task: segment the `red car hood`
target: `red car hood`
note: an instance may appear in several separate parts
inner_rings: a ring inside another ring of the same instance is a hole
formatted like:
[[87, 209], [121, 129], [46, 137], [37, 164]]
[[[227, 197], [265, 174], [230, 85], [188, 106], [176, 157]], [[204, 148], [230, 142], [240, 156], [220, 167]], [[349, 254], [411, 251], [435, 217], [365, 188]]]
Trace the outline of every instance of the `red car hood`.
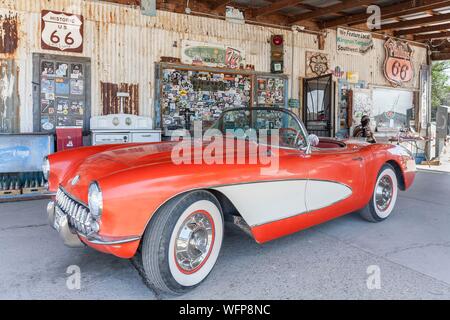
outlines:
[[[132, 167], [162, 163], [171, 161], [171, 152], [174, 145], [178, 142], [162, 142], [164, 143], [143, 144], [125, 145], [112, 148], [112, 149], [97, 153], [86, 158], [77, 166], [70, 171], [66, 176], [62, 184], [69, 193], [77, 194], [80, 190], [87, 190], [88, 186], [91, 182], [101, 178]], [[75, 176], [80, 176], [75, 186], [72, 185], [72, 181]]]

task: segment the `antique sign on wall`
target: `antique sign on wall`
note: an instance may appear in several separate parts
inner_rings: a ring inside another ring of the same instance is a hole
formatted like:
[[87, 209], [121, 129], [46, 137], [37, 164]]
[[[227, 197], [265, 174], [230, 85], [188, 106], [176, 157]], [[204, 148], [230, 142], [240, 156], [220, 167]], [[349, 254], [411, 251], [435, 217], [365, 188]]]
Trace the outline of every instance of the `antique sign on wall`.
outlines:
[[339, 28], [337, 30], [337, 35], [336, 39], [337, 43], [337, 51], [344, 54], [363, 55], [365, 54], [373, 48], [373, 43], [372, 34], [369, 32], [362, 32], [345, 29]]
[[387, 80], [395, 86], [402, 86], [403, 83], [411, 81], [414, 75], [414, 70], [412, 62], [412, 57], [414, 52], [411, 46], [406, 42], [390, 38], [384, 43], [385, 51], [386, 55], [384, 65], [384, 73]]
[[324, 53], [307, 51], [306, 54], [306, 77], [317, 77], [329, 73], [330, 66], [329, 59], [329, 55]]
[[84, 21], [83, 16], [72, 14], [55, 11], [42, 10], [41, 15], [41, 45], [43, 49], [61, 51], [83, 53], [83, 35]]
[[215, 67], [239, 68], [240, 66], [245, 64], [245, 52], [241, 49], [219, 44], [214, 44], [184, 40], [182, 43], [182, 48], [181, 61], [185, 64], [201, 65]]

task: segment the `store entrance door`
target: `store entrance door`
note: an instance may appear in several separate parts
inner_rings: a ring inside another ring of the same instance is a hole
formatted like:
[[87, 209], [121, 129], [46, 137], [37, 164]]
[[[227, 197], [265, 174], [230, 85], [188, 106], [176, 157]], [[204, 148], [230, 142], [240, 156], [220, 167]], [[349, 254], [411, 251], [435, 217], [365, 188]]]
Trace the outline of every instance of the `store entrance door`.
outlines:
[[303, 83], [304, 93], [303, 98], [304, 106], [303, 117], [308, 133], [324, 137], [331, 137], [332, 135], [333, 94], [332, 85], [332, 76], [329, 75], [312, 78], [304, 79]]
[[34, 88], [33, 92], [34, 112], [34, 132], [38, 132], [55, 133], [57, 127], [82, 127], [85, 134], [89, 134], [90, 104], [90, 59], [86, 58], [43, 54], [33, 54], [33, 80]]

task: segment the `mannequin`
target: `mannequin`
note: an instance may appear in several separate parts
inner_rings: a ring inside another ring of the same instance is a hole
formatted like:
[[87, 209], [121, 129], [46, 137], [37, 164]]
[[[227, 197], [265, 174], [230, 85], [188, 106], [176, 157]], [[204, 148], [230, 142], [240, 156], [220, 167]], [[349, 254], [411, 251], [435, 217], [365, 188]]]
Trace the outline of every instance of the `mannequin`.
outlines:
[[376, 140], [370, 127], [370, 118], [366, 115], [364, 115], [361, 119], [361, 124], [356, 127], [353, 133], [353, 137], [362, 137], [366, 138], [366, 141], [370, 143], [376, 143]]

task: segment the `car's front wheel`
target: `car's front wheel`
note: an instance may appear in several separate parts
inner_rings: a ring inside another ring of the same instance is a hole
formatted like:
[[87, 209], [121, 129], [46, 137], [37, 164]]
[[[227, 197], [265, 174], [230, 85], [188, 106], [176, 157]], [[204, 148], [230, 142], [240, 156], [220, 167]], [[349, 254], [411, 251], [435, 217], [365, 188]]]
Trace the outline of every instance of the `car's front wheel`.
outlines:
[[366, 220], [373, 222], [379, 222], [385, 220], [392, 212], [395, 206], [398, 193], [398, 180], [394, 169], [390, 164], [385, 164], [381, 169], [378, 175], [370, 202], [360, 211], [360, 215]]
[[209, 275], [217, 260], [222, 244], [224, 224], [220, 204], [212, 194], [206, 191], [194, 191], [171, 200], [160, 209], [151, 219], [144, 235], [142, 246], [142, 261], [146, 279], [156, 290], [173, 294], [182, 294], [196, 287]]

